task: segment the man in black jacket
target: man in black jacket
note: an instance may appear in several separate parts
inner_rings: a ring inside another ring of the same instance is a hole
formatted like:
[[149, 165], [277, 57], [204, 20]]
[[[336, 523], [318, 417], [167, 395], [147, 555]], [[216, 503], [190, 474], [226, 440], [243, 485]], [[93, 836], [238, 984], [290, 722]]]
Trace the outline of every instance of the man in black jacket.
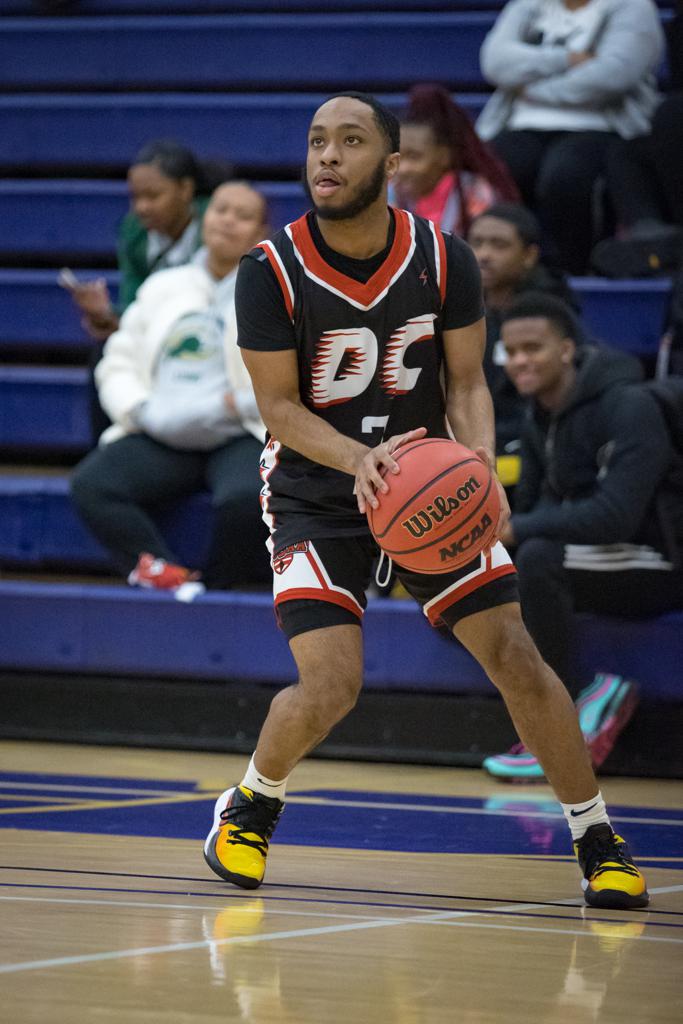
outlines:
[[[674, 457], [669, 434], [655, 399], [641, 384], [640, 364], [620, 352], [576, 343], [578, 326], [570, 309], [556, 297], [531, 292], [517, 300], [504, 314], [502, 330], [507, 372], [518, 393], [531, 401], [522, 436], [522, 468], [511, 520], [502, 538], [505, 544], [515, 546], [524, 620], [543, 657], [576, 697], [579, 686], [571, 674], [570, 652], [574, 611], [584, 611], [638, 618], [683, 608], [683, 572], [672, 565], [653, 507], [655, 493]], [[599, 675], [591, 686], [577, 697], [580, 719], [596, 767], [603, 762], [636, 705], [635, 685], [618, 676]], [[543, 778], [541, 766], [527, 750], [515, 748], [508, 754], [485, 759], [484, 767], [497, 777], [513, 780]]]
[[578, 300], [571, 290], [563, 273], [540, 262], [540, 225], [532, 212], [520, 204], [496, 203], [475, 218], [469, 230], [467, 241], [474, 252], [480, 269], [486, 307], [486, 347], [484, 359], [484, 370], [494, 403], [496, 418], [496, 445], [498, 454], [510, 454], [518, 451], [526, 401], [517, 392], [503, 369], [504, 357], [500, 340], [501, 324], [506, 311], [518, 296], [531, 290], [556, 295], [578, 311]]

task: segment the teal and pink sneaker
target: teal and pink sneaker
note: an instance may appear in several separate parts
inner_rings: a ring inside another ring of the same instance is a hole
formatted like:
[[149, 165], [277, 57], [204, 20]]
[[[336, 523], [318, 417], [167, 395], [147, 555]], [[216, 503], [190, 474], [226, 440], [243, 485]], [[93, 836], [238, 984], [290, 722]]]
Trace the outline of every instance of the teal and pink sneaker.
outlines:
[[[593, 766], [599, 769], [613, 748], [617, 738], [630, 719], [638, 703], [638, 688], [635, 683], [615, 674], [597, 673], [592, 684], [580, 693], [576, 703], [580, 726], [590, 753]], [[501, 781], [524, 783], [545, 781], [543, 770], [535, 756], [521, 744], [516, 744], [508, 753], [487, 757], [481, 766], [491, 775]]]
[[595, 768], [600, 767], [612, 750], [617, 738], [632, 716], [639, 701], [638, 686], [634, 683], [618, 675], [603, 673], [597, 673], [592, 684], [579, 694], [576, 703], [580, 726], [591, 754], [592, 763]]
[[505, 754], [490, 756], [484, 760], [482, 766], [489, 774], [502, 781], [517, 782], [541, 782], [545, 781], [543, 770], [540, 764], [533, 754], [522, 744], [518, 743]]

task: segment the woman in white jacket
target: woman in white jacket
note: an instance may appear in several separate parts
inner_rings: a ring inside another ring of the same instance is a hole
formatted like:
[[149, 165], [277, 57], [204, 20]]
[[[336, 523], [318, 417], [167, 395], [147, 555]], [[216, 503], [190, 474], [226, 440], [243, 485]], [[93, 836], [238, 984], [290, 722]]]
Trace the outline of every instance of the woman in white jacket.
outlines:
[[477, 122], [478, 132], [508, 165], [526, 204], [537, 212], [564, 269], [572, 273], [584, 273], [593, 239], [592, 210], [594, 182], [604, 173], [607, 155], [615, 140], [647, 134], [659, 99], [654, 78], [663, 54], [663, 33], [653, 0], [509, 0], [484, 42], [480, 56], [483, 75], [497, 88]]
[[72, 495], [79, 512], [99, 541], [109, 550], [116, 565], [132, 584], [173, 590], [198, 576], [178, 563], [153, 517], [183, 496], [208, 488], [212, 495], [214, 522], [202, 576], [206, 587], [225, 589], [270, 579], [264, 543], [266, 532], [260, 518], [258, 465], [265, 432], [237, 344], [234, 295], [239, 259], [266, 234], [266, 204], [262, 195], [243, 182], [221, 184], [212, 195], [203, 223], [204, 246], [189, 265], [157, 272], [144, 283], [107, 342], [95, 374], [100, 400], [113, 425], [102, 434], [99, 446], [77, 466], [72, 481]]

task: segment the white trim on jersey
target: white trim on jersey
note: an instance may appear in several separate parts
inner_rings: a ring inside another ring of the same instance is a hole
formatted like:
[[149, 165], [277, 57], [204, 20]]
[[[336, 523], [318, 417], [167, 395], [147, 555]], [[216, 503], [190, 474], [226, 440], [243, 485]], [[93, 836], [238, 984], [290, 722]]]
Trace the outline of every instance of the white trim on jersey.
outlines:
[[280, 255], [274, 245], [268, 240], [264, 240], [257, 244], [270, 252], [276, 261], [279, 267], [286, 285], [290, 299], [292, 307], [294, 307], [295, 298], [292, 284]]
[[442, 591], [423, 606], [424, 615], [429, 617], [429, 611], [446, 597], [464, 586], [477, 577], [504, 566], [513, 564], [509, 554], [499, 540], [488, 552], [480, 554], [480, 563], [478, 567]]
[[434, 244], [434, 255], [436, 272], [437, 284], [440, 292], [441, 290], [442, 270], [440, 249], [436, 229], [433, 221], [428, 221], [433, 238]]
[[319, 285], [359, 310], [366, 312], [370, 310], [382, 300], [396, 281], [403, 273], [414, 255], [416, 246], [415, 235], [415, 225], [413, 216], [408, 213], [411, 241], [405, 258], [403, 262], [381, 293], [376, 296], [369, 304], [365, 305], [352, 298], [348, 295], [314, 274], [306, 264], [301, 253], [294, 242], [292, 231], [289, 224], [284, 229], [290, 240], [296, 257], [303, 269], [307, 277]]

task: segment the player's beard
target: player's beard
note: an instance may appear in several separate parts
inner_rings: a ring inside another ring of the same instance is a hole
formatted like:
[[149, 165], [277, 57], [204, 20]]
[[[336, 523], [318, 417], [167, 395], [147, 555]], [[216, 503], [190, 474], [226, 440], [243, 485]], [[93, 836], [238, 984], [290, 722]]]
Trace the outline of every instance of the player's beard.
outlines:
[[370, 175], [357, 187], [355, 196], [344, 205], [335, 208], [318, 206], [315, 202], [308, 180], [305, 165], [302, 172], [302, 183], [306, 194], [314, 209], [316, 214], [320, 219], [340, 221], [352, 219], [362, 213], [376, 201], [381, 194], [386, 180], [385, 159], [382, 158]]

